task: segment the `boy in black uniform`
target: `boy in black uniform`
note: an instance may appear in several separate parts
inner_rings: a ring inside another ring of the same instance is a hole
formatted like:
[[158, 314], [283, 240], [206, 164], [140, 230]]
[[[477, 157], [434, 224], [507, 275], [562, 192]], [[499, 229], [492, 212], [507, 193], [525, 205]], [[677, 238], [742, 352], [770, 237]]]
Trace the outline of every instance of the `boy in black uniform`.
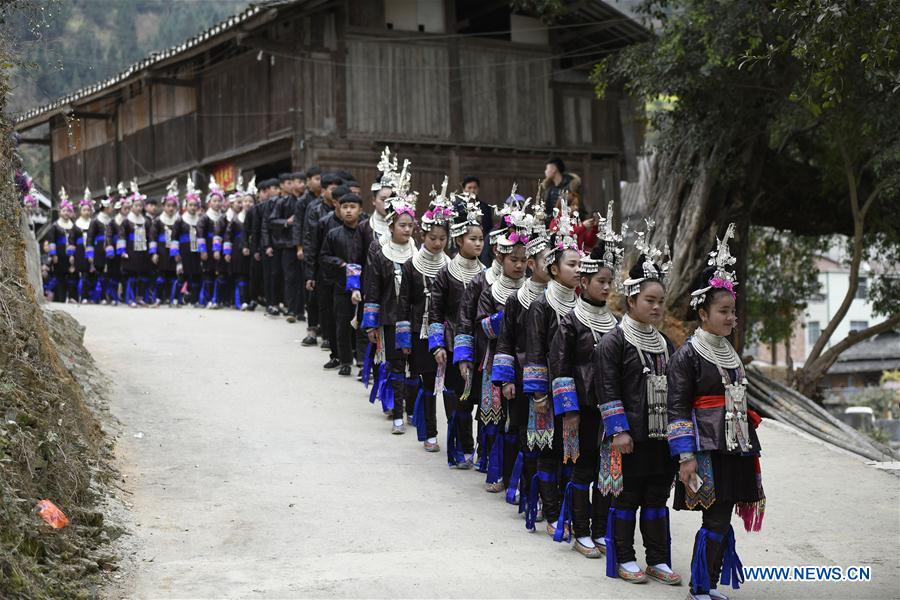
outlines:
[[338, 199], [341, 226], [333, 228], [326, 234], [321, 253], [321, 269], [328, 271], [330, 279], [334, 282], [333, 301], [333, 311], [336, 328], [336, 340], [338, 358], [340, 362], [340, 376], [350, 376], [353, 356], [352, 341], [353, 337], [351, 322], [355, 316], [356, 307], [361, 301], [361, 279], [366, 257], [366, 249], [363, 236], [358, 226], [363, 200], [356, 194], [346, 193]]

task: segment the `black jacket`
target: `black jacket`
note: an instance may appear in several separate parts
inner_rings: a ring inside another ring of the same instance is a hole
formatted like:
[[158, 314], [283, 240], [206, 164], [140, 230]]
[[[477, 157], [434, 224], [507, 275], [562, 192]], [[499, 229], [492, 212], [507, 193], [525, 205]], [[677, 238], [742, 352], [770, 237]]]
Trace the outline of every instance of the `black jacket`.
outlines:
[[296, 218], [295, 210], [298, 199], [290, 194], [275, 197], [270, 205], [261, 226], [262, 247], [284, 248], [295, 247], [294, 238], [294, 229], [292, 224], [288, 224], [288, 220], [292, 217]]
[[465, 289], [463, 283], [450, 275], [446, 265], [439, 271], [434, 280], [431, 289], [431, 300], [429, 310], [429, 325], [440, 323], [443, 327], [443, 342], [436, 345], [452, 352], [453, 346], [453, 339], [458, 330], [459, 318], [459, 309]]
[[378, 313], [378, 324], [382, 326], [389, 325], [395, 325], [398, 319], [398, 298], [396, 282], [397, 271], [403, 268], [385, 256], [380, 242], [375, 241], [369, 245], [365, 276], [365, 289], [364, 298], [367, 305], [377, 304], [379, 306]]
[[320, 255], [320, 260], [324, 275], [331, 281], [335, 283], [335, 292], [342, 292], [346, 291], [346, 264], [357, 264], [363, 267], [366, 263], [366, 255], [363, 236], [358, 225], [354, 229], [342, 225], [328, 231]]
[[[617, 327], [602, 338], [598, 355], [599, 361], [594, 370], [595, 394], [601, 407], [601, 412], [605, 414], [618, 403], [622, 405], [627, 420], [629, 433], [636, 442], [648, 441], [649, 435], [646, 378], [643, 371], [644, 367], [636, 347], [625, 340], [621, 327]], [[645, 359], [648, 365], [655, 365], [664, 361], [663, 354], [645, 354]], [[666, 337], [665, 341], [670, 357], [674, 351], [673, 345]]]
[[335, 211], [327, 211], [315, 224], [308, 233], [307, 240], [304, 244], [304, 261], [307, 281], [320, 279], [325, 282], [334, 283], [327, 273], [321, 269], [320, 259], [321, 251], [326, 236], [332, 229], [343, 226]]
[[294, 204], [294, 222], [292, 228], [292, 241], [295, 246], [303, 246], [307, 209], [317, 198], [313, 195], [311, 191], [307, 190], [297, 200]]
[[602, 336], [598, 334], [596, 339], [592, 330], [581, 322], [572, 311], [560, 319], [558, 333], [552, 340], [550, 346], [549, 365], [553, 378], [568, 377], [574, 379], [579, 406], [579, 410], [599, 410], [599, 405], [594, 388], [595, 382], [593, 356]]
[[[667, 373], [668, 387], [668, 419], [670, 426], [677, 421], [684, 423], [693, 421], [696, 425], [695, 433], [699, 440], [699, 448], [696, 448], [696, 438], [690, 450], [696, 451], [717, 450], [726, 453], [725, 434], [725, 407], [694, 409], [694, 399], [703, 396], [724, 396], [725, 392], [721, 377], [716, 367], [698, 354], [690, 343], [686, 342], [672, 355]], [[748, 429], [752, 450], [757, 453], [761, 448], [755, 427], [751, 425]], [[728, 374], [733, 382], [736, 376], [735, 371], [731, 370]], [[740, 453], [738, 448], [731, 453]]]

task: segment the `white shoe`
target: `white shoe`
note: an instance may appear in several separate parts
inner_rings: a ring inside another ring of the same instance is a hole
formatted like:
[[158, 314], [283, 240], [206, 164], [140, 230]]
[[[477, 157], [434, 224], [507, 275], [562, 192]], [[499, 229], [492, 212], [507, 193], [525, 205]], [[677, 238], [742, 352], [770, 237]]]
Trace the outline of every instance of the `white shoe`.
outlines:
[[82, 299], [81, 302], [81, 304], [85, 305], [88, 304], [88, 300], [86, 299]]
[[107, 305], [107, 300], [103, 299], [102, 301], [101, 299], [101, 305]]

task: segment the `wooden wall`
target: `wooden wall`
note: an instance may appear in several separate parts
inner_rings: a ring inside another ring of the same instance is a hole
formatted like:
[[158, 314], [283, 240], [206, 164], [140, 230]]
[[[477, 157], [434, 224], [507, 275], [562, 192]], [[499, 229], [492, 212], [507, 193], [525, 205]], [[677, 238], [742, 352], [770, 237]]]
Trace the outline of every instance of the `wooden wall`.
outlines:
[[200, 124], [203, 130], [203, 144], [202, 153], [204, 157], [217, 155], [250, 143], [260, 138], [262, 133], [267, 131], [268, 77], [267, 56], [263, 56], [263, 61], [257, 61], [257, 52], [248, 52], [242, 55], [224, 62], [203, 75], [201, 96], [202, 108]]
[[370, 136], [388, 134], [397, 138], [446, 140], [450, 135], [450, 112], [448, 74], [448, 48], [442, 44], [404, 43], [380, 41], [348, 40], [346, 72], [348, 135]]
[[463, 141], [526, 147], [550, 146], [554, 145], [553, 118], [553, 99], [550, 87], [551, 65], [548, 53], [515, 51], [483, 46], [474, 41], [460, 49], [459, 71], [461, 82], [463, 125]]

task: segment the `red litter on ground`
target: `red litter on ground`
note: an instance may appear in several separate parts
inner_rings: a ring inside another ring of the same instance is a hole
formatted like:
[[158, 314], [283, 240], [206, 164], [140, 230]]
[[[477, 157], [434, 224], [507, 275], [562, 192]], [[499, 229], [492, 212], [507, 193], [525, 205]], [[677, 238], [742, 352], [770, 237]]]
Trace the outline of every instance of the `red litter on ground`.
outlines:
[[66, 526], [69, 521], [65, 514], [55, 505], [50, 500], [44, 499], [37, 503], [38, 514], [54, 529], [60, 529]]

